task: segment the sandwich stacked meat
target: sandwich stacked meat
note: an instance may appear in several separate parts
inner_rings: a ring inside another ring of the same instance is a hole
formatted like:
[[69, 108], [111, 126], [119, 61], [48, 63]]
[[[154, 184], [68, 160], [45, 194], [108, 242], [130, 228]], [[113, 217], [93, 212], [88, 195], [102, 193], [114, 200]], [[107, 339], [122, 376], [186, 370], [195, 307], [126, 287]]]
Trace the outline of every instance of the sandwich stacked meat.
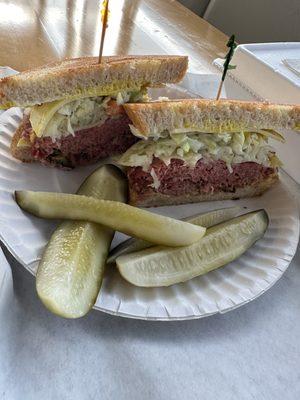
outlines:
[[269, 138], [284, 141], [282, 136], [275, 130], [283, 128], [300, 130], [300, 106], [280, 105], [224, 100], [218, 101], [193, 99], [189, 100], [162, 101], [140, 104], [127, 104], [124, 109], [132, 122], [132, 133], [141, 139], [121, 156], [119, 164], [126, 167], [130, 191], [130, 204], [138, 206], [156, 206], [196, 202], [210, 200], [233, 199], [258, 195], [277, 182], [280, 162], [273, 149], [268, 142]]
[[134, 103], [144, 101], [147, 94], [147, 88], [180, 81], [186, 72], [188, 62], [187, 57], [175, 56], [128, 56], [124, 57], [104, 57], [100, 65], [96, 57], [72, 59], [52, 64], [0, 80], [0, 108], [5, 109], [13, 106], [26, 107], [23, 121], [13, 138], [11, 147], [12, 155], [25, 162], [38, 161], [47, 165], [71, 168], [80, 165], [92, 163], [102, 158], [123, 153], [138, 140], [129, 130], [130, 120], [122, 106], [128, 102]]

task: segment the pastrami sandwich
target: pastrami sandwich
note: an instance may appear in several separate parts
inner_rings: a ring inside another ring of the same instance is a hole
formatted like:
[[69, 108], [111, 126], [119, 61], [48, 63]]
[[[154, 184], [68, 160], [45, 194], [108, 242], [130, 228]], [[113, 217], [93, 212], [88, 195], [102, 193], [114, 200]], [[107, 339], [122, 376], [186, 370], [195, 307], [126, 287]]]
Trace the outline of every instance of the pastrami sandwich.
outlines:
[[188, 57], [174, 56], [125, 56], [123, 57], [103, 57], [101, 65], [97, 63], [98, 59], [91, 57], [65, 60], [0, 80], [0, 110], [14, 106], [26, 107], [24, 119], [12, 141], [11, 149], [14, 156], [24, 162], [39, 161], [43, 164], [71, 168], [79, 165], [91, 163], [108, 156], [122, 153], [138, 140], [130, 131], [129, 126], [130, 121], [123, 108], [124, 103], [144, 101], [147, 93], [147, 87], [161, 86], [167, 83], [176, 83], [182, 79], [187, 69]]
[[268, 142], [270, 138], [284, 142], [284, 138], [275, 130], [284, 128], [300, 130], [300, 106], [280, 105], [265, 103], [224, 100], [218, 101], [193, 99], [189, 100], [160, 101], [140, 104], [126, 104], [124, 108], [132, 123], [131, 127], [133, 134], [142, 139], [125, 152], [118, 161], [120, 165], [126, 167], [130, 191], [130, 204], [138, 206], [157, 206], [196, 202], [210, 200], [233, 199], [259, 195], [278, 181], [278, 168], [281, 164], [274, 151]]

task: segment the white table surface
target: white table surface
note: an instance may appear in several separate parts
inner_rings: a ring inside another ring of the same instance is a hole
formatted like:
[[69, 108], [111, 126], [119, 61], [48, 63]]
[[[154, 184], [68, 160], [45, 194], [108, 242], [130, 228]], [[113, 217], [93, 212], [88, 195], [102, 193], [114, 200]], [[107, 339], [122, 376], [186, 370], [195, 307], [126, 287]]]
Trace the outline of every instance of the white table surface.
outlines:
[[[86, 400], [90, 399], [113, 400], [200, 399], [211, 400], [219, 399], [242, 400], [296, 400], [300, 398], [300, 249], [292, 263], [285, 274], [273, 288], [256, 300], [236, 310], [223, 315], [216, 315], [200, 320], [173, 322], [151, 322], [120, 318], [93, 311], [85, 318], [74, 320], [61, 319], [49, 313], [37, 299], [33, 277], [5, 252], [12, 266], [15, 289], [15, 295], [7, 321], [0, 321], [0, 400], [57, 400]], [[300, 189], [293, 185], [297, 191], [300, 200]]]

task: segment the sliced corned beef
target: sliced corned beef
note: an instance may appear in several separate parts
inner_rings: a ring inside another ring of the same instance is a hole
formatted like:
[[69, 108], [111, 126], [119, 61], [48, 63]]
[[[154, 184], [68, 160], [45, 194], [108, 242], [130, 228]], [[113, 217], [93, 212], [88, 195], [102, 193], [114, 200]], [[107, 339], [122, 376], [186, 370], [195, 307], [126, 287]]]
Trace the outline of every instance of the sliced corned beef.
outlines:
[[[101, 125], [78, 131], [73, 135], [65, 136], [59, 139], [53, 139], [50, 137], [35, 137], [32, 146], [32, 156], [43, 164], [57, 166], [65, 168], [72, 168], [78, 165], [84, 165], [96, 162], [103, 158], [123, 153], [137, 141], [137, 137], [133, 136], [129, 128], [130, 120], [126, 115], [123, 114], [117, 117], [110, 117]], [[28, 120], [22, 136], [29, 137], [32, 131], [29, 119]]]
[[151, 166], [152, 174], [157, 177], [160, 187], [154, 188], [154, 179], [150, 173], [143, 171], [141, 167], [132, 167], [128, 168], [127, 173], [130, 188], [135, 191], [137, 195], [143, 197], [151, 194], [157, 192], [168, 195], [176, 196], [180, 196], [185, 194], [214, 193], [221, 191], [234, 193], [237, 188], [241, 188], [258, 182], [274, 173], [274, 168], [267, 167], [253, 162], [246, 162], [232, 165], [232, 172], [230, 172], [225, 162], [220, 160], [210, 162], [203, 160], [199, 160], [194, 168], [184, 164], [183, 160], [173, 159], [167, 167], [162, 160], [155, 158]]

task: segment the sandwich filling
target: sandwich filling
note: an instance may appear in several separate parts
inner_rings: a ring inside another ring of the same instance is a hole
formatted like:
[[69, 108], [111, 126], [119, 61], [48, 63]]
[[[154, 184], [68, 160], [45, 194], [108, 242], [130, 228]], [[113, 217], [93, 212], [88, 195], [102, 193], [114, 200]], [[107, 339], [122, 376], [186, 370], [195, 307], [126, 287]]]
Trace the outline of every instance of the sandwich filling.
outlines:
[[130, 187], [137, 199], [149, 196], [154, 193], [158, 193], [175, 196], [215, 193], [219, 191], [231, 192], [249, 185], [254, 185], [273, 174], [277, 174], [277, 169], [281, 164], [274, 151], [267, 141], [269, 136], [280, 138], [279, 134], [263, 130], [258, 132], [202, 133], [197, 132], [185, 133], [170, 133], [159, 139], [152, 138], [147, 140], [139, 141], [123, 154], [118, 163], [126, 167]]
[[232, 172], [232, 165], [237, 163], [246, 162], [255, 162], [267, 166], [272, 166], [278, 164], [278, 160], [271, 146], [268, 145], [268, 138], [260, 133], [248, 132], [239, 132], [235, 133], [223, 133], [219, 134], [205, 133], [175, 134], [171, 134], [169, 137], [156, 140], [150, 139], [147, 141], [139, 141], [124, 154], [119, 161], [120, 165], [132, 167], [141, 167], [145, 171], [149, 171], [154, 158], [161, 159], [167, 166], [173, 158], [181, 160], [188, 166], [194, 167], [199, 160], [203, 159], [204, 161], [221, 160], [225, 162], [228, 168], [229, 172]]
[[123, 153], [138, 140], [132, 133], [129, 127], [130, 121], [123, 108], [123, 104], [130, 101], [134, 102], [145, 101], [147, 97], [144, 89], [133, 92], [120, 92], [111, 96], [103, 96], [79, 98], [74, 100], [63, 100], [45, 104], [28, 109], [23, 131], [17, 145], [20, 148], [28, 148], [32, 157], [44, 164], [69, 168], [98, 161], [99, 159]]
[[71, 100], [61, 100], [32, 107], [30, 114], [30, 119], [32, 127], [37, 137], [52, 137], [53, 139], [60, 138], [69, 134], [73, 134], [80, 129], [86, 129], [104, 123], [107, 118], [116, 116], [123, 110], [122, 105], [129, 102], [142, 102], [147, 100], [147, 93], [145, 88], [138, 91], [125, 91], [119, 92], [110, 96], [81, 97]]

